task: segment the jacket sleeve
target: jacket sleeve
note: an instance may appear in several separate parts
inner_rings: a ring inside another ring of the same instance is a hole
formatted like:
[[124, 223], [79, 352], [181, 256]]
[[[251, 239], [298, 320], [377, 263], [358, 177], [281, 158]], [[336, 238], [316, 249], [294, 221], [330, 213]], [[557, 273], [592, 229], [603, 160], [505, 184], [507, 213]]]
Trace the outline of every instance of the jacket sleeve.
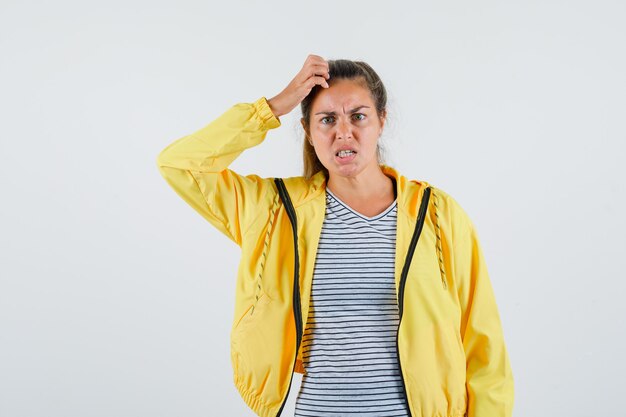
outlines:
[[271, 179], [262, 178], [254, 174], [243, 176], [227, 168], [244, 150], [259, 144], [265, 139], [268, 130], [281, 126], [279, 119], [273, 114], [265, 97], [261, 97], [253, 103], [238, 103], [207, 125], [193, 133], [178, 139], [162, 150], [157, 157], [157, 165], [160, 173], [170, 186], [195, 210], [220, 231], [240, 246], [246, 230], [259, 212], [258, 207], [268, 189], [273, 187]]
[[456, 210], [453, 226], [454, 267], [456, 287], [462, 311], [461, 324], [461, 333], [466, 359], [466, 387], [468, 395], [468, 410], [467, 417], [511, 417], [514, 403], [514, 384], [512, 371], [502, 330], [501, 321], [487, 267], [474, 224], [463, 209], [455, 202]]

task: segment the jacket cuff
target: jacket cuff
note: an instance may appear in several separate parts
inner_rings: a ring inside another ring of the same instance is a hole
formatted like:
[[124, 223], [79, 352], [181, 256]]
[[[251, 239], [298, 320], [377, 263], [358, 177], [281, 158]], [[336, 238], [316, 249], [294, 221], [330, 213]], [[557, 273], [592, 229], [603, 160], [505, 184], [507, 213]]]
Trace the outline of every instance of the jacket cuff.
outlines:
[[264, 126], [268, 129], [279, 127], [281, 124], [280, 120], [274, 115], [267, 101], [266, 97], [263, 96], [254, 102], [252, 104], [256, 114], [259, 118]]

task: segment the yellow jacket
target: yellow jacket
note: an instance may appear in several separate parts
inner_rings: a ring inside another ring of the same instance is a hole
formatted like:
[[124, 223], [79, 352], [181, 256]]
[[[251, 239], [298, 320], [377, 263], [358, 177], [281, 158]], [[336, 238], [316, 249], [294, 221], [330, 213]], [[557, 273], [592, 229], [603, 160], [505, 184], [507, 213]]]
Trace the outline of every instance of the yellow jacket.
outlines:
[[[280, 416], [290, 389], [294, 371], [303, 373], [301, 341], [307, 319], [314, 264], [325, 211], [325, 175], [320, 171], [308, 180], [301, 176], [285, 178], [282, 186], [272, 178], [238, 174], [227, 167], [243, 151], [261, 143], [269, 130], [282, 125], [271, 110], [264, 96], [252, 103], [237, 103], [205, 127], [172, 143], [161, 151], [157, 159], [158, 170], [175, 192], [214, 226], [242, 248], [237, 277], [234, 316], [231, 332], [231, 356], [234, 383], [246, 404], [259, 416]], [[407, 402], [413, 417], [511, 417], [514, 399], [513, 377], [495, 298], [476, 231], [467, 214], [451, 196], [425, 181], [409, 180], [390, 166], [380, 165], [384, 172], [395, 178], [397, 186], [396, 286], [400, 316], [397, 339], [397, 349]]]

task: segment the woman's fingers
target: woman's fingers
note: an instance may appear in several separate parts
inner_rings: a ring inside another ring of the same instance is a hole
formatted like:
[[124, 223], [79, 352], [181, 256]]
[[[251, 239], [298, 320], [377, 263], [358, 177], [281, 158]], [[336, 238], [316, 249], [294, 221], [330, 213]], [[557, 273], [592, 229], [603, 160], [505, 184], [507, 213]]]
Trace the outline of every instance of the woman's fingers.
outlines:
[[309, 92], [315, 85], [320, 85], [326, 88], [330, 88], [327, 82], [325, 77], [319, 76], [312, 76], [307, 80], [307, 84], [306, 85]]
[[329, 70], [327, 65], [323, 65], [317, 64], [310, 69], [311, 72], [310, 75], [319, 75], [324, 76], [327, 80], [330, 76], [329, 75]]
[[309, 63], [312, 64], [318, 64], [327, 65], [327, 63], [325, 59], [318, 55], [310, 54], [306, 57], [308, 58], [305, 61], [305, 65]]
[[320, 85], [325, 88], [329, 88], [328, 79], [330, 78], [328, 62], [319, 55], [309, 54], [306, 59], [301, 70], [296, 75], [284, 90], [270, 100], [270, 105], [275, 114], [280, 115], [288, 113], [304, 99], [310, 92], [315, 85]]

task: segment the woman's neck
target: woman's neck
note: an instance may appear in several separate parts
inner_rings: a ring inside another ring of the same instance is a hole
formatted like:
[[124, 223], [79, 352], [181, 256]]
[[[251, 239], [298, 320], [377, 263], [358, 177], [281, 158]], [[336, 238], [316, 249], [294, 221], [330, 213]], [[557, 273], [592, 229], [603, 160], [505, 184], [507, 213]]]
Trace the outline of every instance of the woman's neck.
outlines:
[[363, 176], [355, 177], [346, 177], [330, 175], [327, 185], [331, 192], [341, 199], [346, 202], [355, 202], [364, 204], [371, 201], [389, 200], [392, 201], [396, 198], [396, 189], [394, 179], [384, 174], [379, 167], [376, 173], [367, 177]]

